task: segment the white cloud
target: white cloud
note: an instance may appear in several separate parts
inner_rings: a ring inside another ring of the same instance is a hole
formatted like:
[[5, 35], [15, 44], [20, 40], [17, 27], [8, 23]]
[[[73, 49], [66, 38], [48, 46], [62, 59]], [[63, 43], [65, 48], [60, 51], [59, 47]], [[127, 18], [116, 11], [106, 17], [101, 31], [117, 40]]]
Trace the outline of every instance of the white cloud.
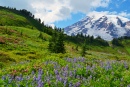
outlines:
[[130, 18], [130, 13], [124, 12], [122, 12], [117, 15], [119, 15], [125, 17]]
[[107, 7], [109, 5], [110, 1], [111, 0], [34, 0], [36, 1], [32, 0], [0, 0], [0, 5], [7, 6], [15, 7], [19, 9], [26, 9], [32, 12], [37, 18], [42, 18], [40, 19], [46, 23], [44, 24], [52, 24], [57, 21], [69, 19], [67, 18], [71, 18], [71, 13], [81, 12], [86, 14], [87, 13], [93, 9], [97, 8], [98, 7]]
[[92, 2], [92, 6], [95, 7], [100, 7], [98, 6], [103, 7], [107, 7], [111, 1], [112, 0], [95, 0]]
[[67, 3], [66, 5], [67, 2], [55, 0], [51, 1], [52, 0], [46, 1], [48, 0], [40, 0], [42, 1], [38, 0], [36, 1], [31, 3], [32, 8], [35, 9], [35, 13], [34, 13], [36, 17], [40, 17], [42, 20], [43, 22], [44, 20], [45, 24], [50, 24], [51, 22], [51, 24], [57, 21], [61, 20], [65, 20], [65, 19], [70, 17], [71, 9], [68, 5], [67, 7]]
[[86, 0], [88, 1], [84, 0], [80, 1], [81, 0], [61, 0], [63, 1], [59, 0], [53, 0], [53, 3], [52, 0], [46, 1], [48, 0], [41, 0], [39, 3], [39, 0], [38, 0], [34, 2], [32, 2], [31, 6], [36, 9], [35, 15], [37, 16], [35, 17], [40, 17], [42, 20], [43, 21], [44, 19], [45, 23], [49, 24], [47, 23], [53, 23], [57, 21], [69, 19], [67, 18], [71, 18], [71, 13], [75, 13], [80, 12], [87, 14], [86, 13], [97, 7], [107, 7], [110, 1], [111, 0]]
[[130, 18], [130, 13], [124, 12], [119, 13], [115, 11], [111, 12], [107, 11], [96, 12], [98, 11], [93, 11], [91, 12], [90, 12], [86, 15], [88, 16], [92, 16], [90, 17], [95, 16], [93, 17], [97, 18], [107, 15], [117, 15], [121, 17]]

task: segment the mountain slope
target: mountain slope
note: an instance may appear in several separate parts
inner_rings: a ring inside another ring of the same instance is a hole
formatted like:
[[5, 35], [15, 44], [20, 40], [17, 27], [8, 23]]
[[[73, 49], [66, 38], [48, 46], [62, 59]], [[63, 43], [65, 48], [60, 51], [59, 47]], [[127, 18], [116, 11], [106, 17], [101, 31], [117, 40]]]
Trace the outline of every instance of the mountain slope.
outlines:
[[[43, 26], [40, 22], [40, 21], [35, 20], [32, 16], [27, 16], [27, 14], [22, 14], [25, 13], [25, 12], [28, 13], [26, 10], [20, 11], [13, 9], [6, 8], [2, 8], [1, 10], [0, 8], [0, 19], [1, 17], [0, 22], [2, 24], [0, 27], [0, 66], [3, 64], [5, 65], [9, 65], [13, 63], [18, 63], [22, 61], [31, 61], [37, 59], [42, 59], [50, 57], [50, 59], [54, 56], [55, 58], [67, 56], [73, 57], [74, 56], [80, 56], [82, 43], [81, 44], [77, 43], [74, 43], [73, 40], [75, 40], [78, 42], [77, 38], [75, 37], [71, 37], [67, 36], [65, 37], [69, 37], [69, 40], [65, 40], [65, 44], [66, 52], [65, 54], [55, 54], [51, 53], [48, 49], [48, 45], [50, 38], [54, 35], [48, 34], [53, 32], [51, 27]], [[90, 53], [98, 51], [99, 52], [105, 52], [110, 54], [114, 53], [118, 55], [118, 56], [121, 55], [121, 54], [117, 52], [118, 49], [114, 49], [108, 46], [106, 47], [107, 46], [98, 45], [98, 47], [95, 41], [94, 45], [91, 45], [87, 44], [87, 53], [91, 52]], [[121, 49], [121, 52], [128, 54], [126, 50], [123, 48], [119, 48], [120, 51]], [[90, 57], [88, 58], [95, 58], [97, 55], [96, 56], [92, 54], [93, 55], [85, 55]], [[94, 43], [93, 39], [92, 37], [90, 41], [89, 40], [87, 41]], [[40, 30], [42, 26], [44, 27], [42, 28], [44, 32], [40, 32], [39, 30]], [[79, 39], [79, 43], [82, 40], [83, 43], [84, 41], [83, 39]], [[33, 30], [32, 28], [30, 29], [31, 25], [33, 28], [34, 26]], [[106, 57], [109, 58], [109, 56]], [[86, 20], [81, 20], [84, 21]], [[38, 37], [40, 36], [41, 38]], [[111, 57], [114, 58], [116, 57]], [[29, 25], [30, 27], [28, 27]], [[48, 33], [46, 33], [47, 31]], [[122, 58], [121, 56], [120, 58]], [[127, 58], [126, 56], [125, 58]], [[45, 31], [46, 29], [46, 32]], [[129, 52], [129, 49], [128, 50]]]
[[72, 25], [65, 28], [65, 33], [69, 35], [75, 35], [79, 33], [83, 33], [85, 35], [91, 35], [91, 36], [93, 35], [94, 37], [101, 36], [101, 38], [105, 39], [103, 40], [107, 40], [109, 41], [113, 39], [113, 38], [117, 38], [123, 36], [130, 36], [130, 23], [129, 19], [119, 16], [115, 15], [107, 15], [105, 16], [98, 16], [100, 17], [94, 16], [90, 17], [88, 16], [80, 21], [79, 21], [76, 23], [75, 23]]
[[33, 14], [32, 16], [32, 13], [24, 9], [20, 10], [16, 10], [15, 8], [11, 8], [1, 7], [0, 5], [0, 25], [3, 26], [7, 26], [5, 25], [10, 26], [26, 27], [28, 28], [42, 30], [43, 24], [42, 24], [40, 19], [35, 19]]

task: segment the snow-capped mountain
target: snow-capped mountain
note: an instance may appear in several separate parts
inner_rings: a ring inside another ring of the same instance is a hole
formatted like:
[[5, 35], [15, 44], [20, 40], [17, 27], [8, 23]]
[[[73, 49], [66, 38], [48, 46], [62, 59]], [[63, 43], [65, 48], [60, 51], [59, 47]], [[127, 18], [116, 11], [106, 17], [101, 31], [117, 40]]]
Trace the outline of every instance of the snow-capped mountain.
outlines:
[[113, 39], [113, 38], [117, 38], [123, 36], [130, 36], [130, 22], [128, 18], [127, 20], [127, 18], [115, 15], [105, 15], [107, 16], [102, 16], [96, 17], [98, 16], [91, 16], [93, 17], [88, 16], [81, 20], [82, 21], [77, 21], [79, 22], [72, 24], [74, 25], [69, 26], [64, 29], [65, 33], [69, 35], [75, 35], [82, 32], [84, 35], [88, 35], [92, 36], [93, 35], [95, 37], [99, 36], [105, 40], [109, 41]]

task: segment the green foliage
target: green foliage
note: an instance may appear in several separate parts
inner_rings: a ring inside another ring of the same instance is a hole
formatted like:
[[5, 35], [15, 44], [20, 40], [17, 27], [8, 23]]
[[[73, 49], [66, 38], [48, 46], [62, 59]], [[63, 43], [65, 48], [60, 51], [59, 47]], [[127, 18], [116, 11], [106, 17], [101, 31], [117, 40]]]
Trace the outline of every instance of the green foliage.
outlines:
[[104, 40], [99, 37], [95, 38], [92, 36], [87, 35], [89, 36], [83, 36], [82, 32], [81, 34], [77, 34], [76, 36], [65, 36], [65, 39], [68, 41], [70, 41], [80, 45], [83, 43], [84, 43], [85, 39], [86, 40], [87, 45], [92, 46], [105, 46], [103, 47], [109, 46], [108, 42]]
[[44, 26], [44, 22], [41, 22], [41, 19], [38, 19], [34, 18], [34, 16], [31, 12], [26, 10], [27, 9], [17, 10], [13, 8], [9, 8], [0, 6], [0, 16], [1, 14], [0, 19], [0, 26], [13, 26], [24, 27], [32, 29], [38, 29], [38, 30], [46, 33], [50, 35], [52, 35], [53, 30], [52, 27], [45, 25]]
[[[45, 26], [43, 22], [39, 19], [34, 19], [34, 15], [32, 15], [29, 11], [25, 10], [17, 10], [13, 8], [2, 8], [1, 6], [0, 11], [1, 18], [0, 23], [1, 23], [0, 30], [0, 77], [3, 77], [0, 80], [0, 86], [2, 87], [6, 86], [13, 87], [17, 87], [19, 83], [20, 87], [29, 86], [29, 87], [38, 86], [36, 81], [35, 83], [34, 78], [38, 78], [39, 70], [42, 69], [43, 71], [42, 78], [43, 79], [39, 80], [44, 82], [44, 86], [54, 87], [68, 87], [71, 82], [75, 87], [92, 87], [90, 86], [97, 87], [120, 87], [124, 86], [125, 87], [129, 86], [130, 80], [130, 60], [129, 55], [126, 51], [130, 52], [130, 39], [121, 39], [117, 40], [125, 47], [116, 46], [115, 48], [109, 47], [108, 42], [104, 41], [99, 37], [95, 38], [95, 40], [93, 36], [83, 36], [83, 34], [75, 36], [70, 36], [64, 35], [62, 30], [55, 28], [54, 30], [49, 26]], [[23, 79], [21, 80], [17, 80], [21, 74]], [[62, 81], [57, 80], [57, 76], [60, 76]], [[55, 70], [57, 70], [59, 74], [55, 75]], [[81, 55], [85, 57], [81, 59]], [[11, 21], [10, 15], [13, 19]], [[87, 49], [87, 55], [85, 54]], [[34, 74], [30, 74], [33, 72], [34, 70]], [[10, 80], [13, 76], [13, 78], [10, 82]], [[65, 80], [67, 81], [65, 86]], [[76, 85], [80, 83], [80, 86]], [[5, 79], [3, 78], [5, 75]], [[52, 51], [53, 53], [49, 52]], [[40, 30], [40, 34], [39, 31], [37, 31]]]
[[[64, 35], [62, 30], [55, 30], [54, 34], [53, 34], [52, 38], [49, 43], [49, 47], [48, 47], [51, 52], [58, 53], [65, 53], [64, 40]], [[57, 31], [59, 32], [56, 32]]]
[[43, 40], [44, 39], [41, 31], [38, 37], [39, 38]]
[[4, 63], [0, 62], [0, 69], [1, 69], [5, 66]]
[[76, 49], [77, 52], [78, 50], [78, 44], [75, 49]]
[[84, 45], [83, 43], [81, 51], [81, 56], [84, 57], [86, 53], [86, 41], [84, 41]]
[[62, 31], [61, 34], [60, 32], [56, 43], [56, 49], [57, 49], [56, 53], [65, 53], [64, 40], [64, 35]]
[[[16, 62], [16, 60], [12, 58], [7, 54], [5, 54], [1, 52], [0, 55], [0, 62], [5, 62], [3, 63], [12, 62]], [[3, 67], [2, 65], [1, 67]]]
[[[118, 87], [122, 86], [122, 85], [126, 87], [129, 86], [130, 79], [130, 75], [129, 68], [130, 66], [128, 61], [122, 61], [108, 60], [104, 60], [106, 61], [95, 59], [96, 60], [85, 58], [63, 58], [59, 58], [56, 55], [50, 58], [49, 57], [43, 60], [35, 61], [31, 63], [25, 62], [24, 62], [20, 65], [17, 64], [16, 66], [9, 68], [4, 71], [6, 72], [3, 76], [2, 74], [2, 78], [0, 81], [1, 85], [5, 85], [3, 84], [10, 86], [17, 87], [18, 84], [22, 86], [28, 86], [33, 87], [31, 86], [36, 86], [42, 82], [44, 82], [44, 84], [42, 84], [46, 87], [46, 86], [55, 87], [53, 86], [60, 87], [67, 85], [65, 86], [67, 87], [71, 85], [79, 87], [88, 87], [92, 86], [99, 87], [113, 87], [118, 86]], [[13, 79], [9, 77], [13, 77], [14, 75], [14, 78]], [[15, 79], [20, 78], [17, 80]], [[8, 80], [12, 79], [11, 80], [11, 81]], [[36, 81], [35, 79], [36, 77]]]
[[123, 47], [123, 46], [119, 41], [119, 40], [115, 38], [112, 40], [112, 44], [115, 46], [119, 46]]

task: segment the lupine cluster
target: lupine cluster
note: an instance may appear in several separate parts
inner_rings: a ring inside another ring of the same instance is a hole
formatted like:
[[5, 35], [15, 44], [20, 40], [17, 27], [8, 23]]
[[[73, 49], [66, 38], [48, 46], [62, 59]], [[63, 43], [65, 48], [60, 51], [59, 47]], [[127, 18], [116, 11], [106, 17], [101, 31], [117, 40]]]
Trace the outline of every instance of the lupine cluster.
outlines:
[[67, 87], [79, 87], [83, 86], [88, 87], [93, 86], [100, 87], [105, 86], [110, 87], [110, 86], [114, 87], [115, 86], [124, 87], [128, 87], [130, 86], [129, 81], [130, 83], [130, 76], [128, 76], [127, 77], [126, 72], [128, 72], [128, 75], [130, 74], [130, 71], [128, 62], [124, 61], [107, 60], [103, 61], [99, 60], [89, 60], [86, 58], [64, 58], [63, 61], [66, 62], [64, 65], [57, 60], [50, 60], [43, 62], [46, 67], [44, 68], [39, 68], [38, 71], [33, 71], [30, 73], [26, 75], [23, 75], [22, 73], [18, 75], [12, 75], [10, 74], [1, 76], [0, 85], [7, 87], [11, 87], [9, 86], [16, 87], [22, 87], [20, 86], [27, 87]]

